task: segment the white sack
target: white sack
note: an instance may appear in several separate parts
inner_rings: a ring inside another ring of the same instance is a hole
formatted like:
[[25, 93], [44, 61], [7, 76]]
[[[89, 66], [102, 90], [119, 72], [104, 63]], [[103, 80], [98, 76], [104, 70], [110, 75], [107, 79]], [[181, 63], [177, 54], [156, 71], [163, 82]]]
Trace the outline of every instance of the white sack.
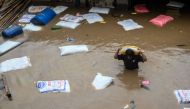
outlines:
[[87, 13], [89, 14], [85, 14], [83, 15], [84, 19], [86, 19], [90, 25], [91, 24], [97, 22], [101, 22], [105, 20], [98, 14], [96, 13]]
[[172, 1], [170, 1], [167, 5], [167, 6], [179, 8], [183, 8], [184, 6], [184, 4], [180, 2]]
[[175, 94], [177, 99], [179, 103], [190, 103], [190, 90], [175, 90], [174, 93]]
[[62, 21], [60, 21], [55, 25], [58, 26], [66, 28], [74, 29], [80, 25], [80, 23], [70, 22]]
[[21, 42], [11, 41], [7, 40], [9, 41], [7, 41], [0, 45], [0, 54], [4, 53], [13, 48], [19, 45], [20, 43], [21, 45]]
[[101, 73], [97, 73], [96, 77], [95, 78], [92, 83], [92, 85], [97, 89], [95, 90], [100, 90], [106, 88], [107, 87], [112, 83], [113, 79], [112, 77], [106, 76], [102, 76], [102, 74]]
[[58, 14], [59, 14], [64, 11], [69, 7], [66, 6], [57, 6], [54, 8], [53, 9], [57, 15]]
[[109, 13], [110, 9], [108, 8], [94, 7], [93, 7], [88, 11], [94, 13], [107, 14]]
[[42, 27], [34, 25], [31, 23], [30, 24], [26, 24], [23, 29], [25, 31], [39, 31], [43, 28]]
[[68, 14], [65, 15], [59, 19], [70, 22], [76, 22], [77, 23], [85, 19], [81, 16], [75, 16]]
[[87, 45], [71, 45], [67, 46], [59, 47], [59, 48], [61, 52], [62, 57], [63, 55], [67, 55], [81, 52], [87, 52], [88, 50], [88, 49]]
[[0, 63], [0, 73], [6, 72], [14, 70], [23, 69], [29, 67], [31, 67], [32, 66], [30, 62], [30, 59], [28, 57], [24, 56], [25, 57], [11, 59], [9, 60], [3, 61], [5, 62]]
[[117, 22], [119, 25], [123, 26], [124, 30], [127, 31], [137, 29], [143, 28], [144, 27], [135, 22], [131, 19], [127, 19], [129, 20], [125, 20]]
[[20, 23], [29, 23], [30, 22], [33, 17], [34, 19], [35, 15], [33, 14], [26, 14], [22, 16], [19, 20]]
[[42, 11], [48, 7], [49, 6], [31, 6], [28, 8], [28, 12], [31, 13], [38, 13]]

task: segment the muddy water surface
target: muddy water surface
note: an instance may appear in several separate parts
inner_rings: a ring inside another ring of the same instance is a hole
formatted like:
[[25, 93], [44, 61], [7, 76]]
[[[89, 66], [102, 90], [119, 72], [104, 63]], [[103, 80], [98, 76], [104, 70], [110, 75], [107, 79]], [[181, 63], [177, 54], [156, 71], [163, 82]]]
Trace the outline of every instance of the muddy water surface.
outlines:
[[[57, 17], [39, 32], [29, 32], [25, 33], [25, 36], [29, 36], [29, 40], [25, 43], [15, 49], [0, 57], [1, 62], [8, 59], [26, 56], [30, 57], [32, 65], [30, 68], [8, 72], [6, 74], [11, 91], [13, 95], [13, 102], [3, 98], [0, 102], [0, 109], [61, 109], [65, 108], [70, 109], [121, 109], [132, 100], [134, 100], [138, 109], [182, 109], [184, 105], [179, 105], [173, 93], [173, 90], [178, 89], [189, 89], [190, 63], [190, 39], [189, 32], [190, 28], [189, 15], [175, 16], [175, 20], [164, 27], [160, 29], [147, 22], [158, 14], [153, 13], [142, 15], [131, 15], [130, 12], [122, 12], [125, 17], [113, 17], [110, 15], [103, 15], [106, 22], [105, 24], [97, 23], [89, 25], [85, 22], [76, 29], [74, 30], [67, 29], [51, 30], [51, 28], [58, 20], [61, 15]], [[124, 62], [112, 59], [117, 48], [126, 44], [136, 45], [144, 49], [148, 59], [147, 63], [140, 63], [140, 69], [132, 71], [124, 69], [123, 63]], [[61, 79], [65, 79], [69, 80], [71, 87], [71, 93], [53, 93], [43, 94], [39, 93], [35, 85], [36, 81], [41, 80], [59, 80]], [[91, 84], [97, 72], [114, 77], [114, 83], [104, 90], [96, 91]], [[86, 53], [81, 53], [73, 55], [61, 56], [58, 47], [73, 44], [85, 44], [89, 45], [90, 52]], [[142, 29], [125, 32], [116, 22], [119, 20], [127, 19], [131, 18], [145, 27]], [[139, 87], [139, 80], [144, 79], [150, 80], [149, 90]], [[66, 37], [73, 37], [77, 40], [71, 43], [66, 41]], [[79, 12], [75, 9], [70, 9], [62, 14], [71, 13]], [[185, 107], [190, 107], [190, 105], [185, 105]]]

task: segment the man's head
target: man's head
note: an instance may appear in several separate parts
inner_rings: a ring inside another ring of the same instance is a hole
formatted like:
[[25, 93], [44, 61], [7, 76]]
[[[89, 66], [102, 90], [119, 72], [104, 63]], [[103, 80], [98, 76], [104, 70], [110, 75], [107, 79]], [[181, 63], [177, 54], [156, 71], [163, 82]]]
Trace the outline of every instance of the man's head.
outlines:
[[131, 49], [127, 49], [126, 52], [127, 55], [134, 55], [135, 54], [133, 50]]

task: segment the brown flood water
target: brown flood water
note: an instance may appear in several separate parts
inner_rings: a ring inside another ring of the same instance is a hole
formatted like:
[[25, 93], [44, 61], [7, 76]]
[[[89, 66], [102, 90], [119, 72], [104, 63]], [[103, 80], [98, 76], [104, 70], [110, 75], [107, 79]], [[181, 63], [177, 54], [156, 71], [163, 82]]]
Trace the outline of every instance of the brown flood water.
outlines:
[[[99, 23], [91, 24], [84, 23], [74, 30], [69, 29], [51, 30], [50, 28], [58, 21], [59, 17], [67, 13], [76, 14], [74, 13], [79, 12], [75, 9], [69, 9], [62, 14], [58, 16], [39, 32], [35, 32], [25, 33], [26, 36], [29, 36], [29, 41], [0, 57], [0, 62], [13, 58], [27, 56], [31, 58], [32, 67], [26, 69], [13, 71], [5, 73], [7, 77], [9, 86], [13, 96], [13, 101], [9, 101], [6, 99], [1, 99], [0, 104], [0, 109], [121, 109], [133, 99], [138, 109], [181, 109], [184, 107], [190, 107], [190, 105], [179, 105], [173, 93], [174, 89], [190, 89], [190, 84], [189, 78], [190, 76], [190, 37], [189, 33], [190, 29], [190, 15], [187, 14], [179, 16], [175, 16], [175, 20], [162, 28], [156, 27], [148, 22], [152, 18], [158, 15], [154, 13], [131, 15], [130, 12], [119, 12], [125, 15], [122, 17], [113, 17], [110, 15], [102, 15], [107, 23], [105, 24]], [[144, 49], [147, 57], [148, 61], [144, 63], [140, 63], [140, 69], [132, 71], [125, 70], [122, 61], [115, 60], [113, 56], [117, 48], [125, 44], [129, 44], [138, 46]], [[34, 83], [39, 80], [59, 80], [61, 79], [65, 79], [69, 80], [71, 87], [71, 93], [53, 93], [43, 94], [39, 93]], [[59, 46], [68, 45], [73, 44], [88, 44], [91, 52], [64, 56], [60, 56]], [[114, 83], [108, 87], [97, 92], [91, 84], [97, 72], [99, 72], [105, 75], [114, 77]], [[145, 27], [142, 29], [129, 31], [125, 32], [121, 26], [117, 25], [118, 20], [131, 18]], [[139, 87], [139, 79], [145, 79], [150, 80], [149, 90], [144, 89]], [[76, 38], [76, 42], [70, 43], [66, 41], [67, 36]], [[177, 47], [177, 45], [181, 44], [186, 46]], [[81, 12], [85, 12], [85, 10], [81, 10]]]

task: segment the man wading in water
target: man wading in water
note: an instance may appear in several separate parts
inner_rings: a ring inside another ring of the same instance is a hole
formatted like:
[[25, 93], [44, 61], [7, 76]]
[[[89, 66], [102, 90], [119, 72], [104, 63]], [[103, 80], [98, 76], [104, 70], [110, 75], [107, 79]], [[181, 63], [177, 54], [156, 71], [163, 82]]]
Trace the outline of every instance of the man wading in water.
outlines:
[[143, 62], [147, 61], [147, 59], [145, 55], [144, 55], [142, 50], [139, 48], [135, 46], [124, 46], [120, 48], [119, 48], [116, 53], [114, 57], [114, 58], [119, 60], [123, 60], [125, 67], [125, 68], [130, 70], [137, 69], [139, 68], [138, 63], [139, 62]]

